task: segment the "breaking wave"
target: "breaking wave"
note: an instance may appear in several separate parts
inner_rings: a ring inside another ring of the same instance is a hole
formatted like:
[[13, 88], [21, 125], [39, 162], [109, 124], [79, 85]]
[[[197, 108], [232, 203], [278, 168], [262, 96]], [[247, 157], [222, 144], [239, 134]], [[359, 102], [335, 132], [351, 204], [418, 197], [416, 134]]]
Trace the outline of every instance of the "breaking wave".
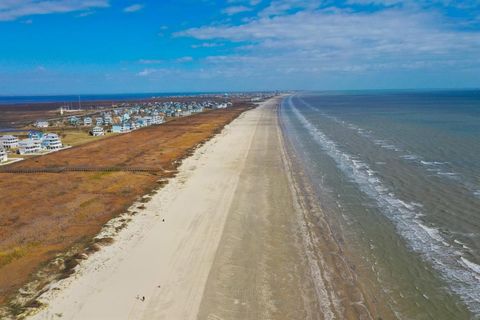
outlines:
[[354, 131], [359, 135], [365, 138], [381, 148], [399, 153], [401, 153], [400, 158], [422, 167], [427, 171], [439, 177], [455, 181], [460, 184], [472, 193], [475, 197], [480, 198], [480, 191], [477, 186], [476, 186], [462, 178], [461, 174], [455, 172], [449, 168], [449, 162], [433, 161], [429, 161], [418, 155], [409, 152], [387, 140], [383, 139], [379, 139], [375, 137], [372, 131], [366, 130], [339, 118], [328, 114], [312, 106], [302, 99], [297, 97], [297, 100], [303, 104], [304, 106], [313, 111], [318, 113], [324, 117], [331, 120], [344, 127]]
[[436, 269], [440, 275], [448, 284], [452, 291], [462, 299], [470, 310], [476, 314], [480, 313], [480, 297], [479, 266], [464, 258], [461, 253], [448, 243], [437, 228], [426, 224], [420, 219], [422, 206], [416, 203], [403, 201], [396, 196], [393, 191], [388, 189], [373, 170], [360, 159], [341, 150], [339, 146], [308, 120], [292, 102], [290, 97], [286, 101], [296, 117], [314, 140], [328, 156], [334, 160], [338, 168], [359, 187], [359, 189], [375, 202], [381, 211], [395, 226], [398, 233], [405, 239], [412, 250], [418, 253]]

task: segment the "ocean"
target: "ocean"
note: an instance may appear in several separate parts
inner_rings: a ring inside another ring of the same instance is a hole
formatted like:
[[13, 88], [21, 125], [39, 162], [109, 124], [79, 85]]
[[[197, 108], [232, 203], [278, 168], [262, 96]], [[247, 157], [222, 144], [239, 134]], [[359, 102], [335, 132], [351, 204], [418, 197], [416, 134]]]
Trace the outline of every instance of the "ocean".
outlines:
[[185, 96], [190, 96], [215, 94], [219, 94], [221, 93], [205, 92], [187, 92], [177, 93], [173, 92], [169, 93], [162, 92], [164, 93], [140, 93], [118, 94], [95, 94], [73, 95], [48, 95], [26, 96], [0, 96], [0, 105], [11, 104], [43, 103], [77, 103], [79, 100], [92, 102], [93, 101], [122, 101], [133, 100], [150, 99], [156, 97]]
[[286, 142], [302, 164], [323, 211], [333, 228], [340, 230], [346, 257], [358, 267], [358, 280], [376, 292], [399, 319], [480, 319], [480, 91], [385, 92], [341, 92], [301, 93], [284, 98], [279, 115]]

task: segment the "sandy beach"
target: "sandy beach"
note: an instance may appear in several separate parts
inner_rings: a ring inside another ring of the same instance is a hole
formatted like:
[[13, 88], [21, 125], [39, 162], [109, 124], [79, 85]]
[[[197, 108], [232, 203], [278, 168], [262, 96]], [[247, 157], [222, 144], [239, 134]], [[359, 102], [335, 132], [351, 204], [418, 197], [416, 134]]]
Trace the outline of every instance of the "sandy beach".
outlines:
[[196, 151], [193, 156], [184, 161], [177, 176], [147, 203], [142, 205], [146, 206], [115, 239], [114, 243], [98, 252], [81, 264], [77, 273], [71, 278], [52, 285], [57, 288], [49, 291], [40, 299], [48, 303], [48, 307], [36, 315], [32, 319], [82, 319], [191, 319], [196, 318], [204, 289], [233, 200], [236, 196], [238, 183], [251, 147], [256, 130], [260, 126], [267, 105], [252, 112], [247, 112], [229, 125], [218, 135]]
[[159, 191], [116, 237], [114, 243], [98, 252], [79, 265], [78, 270], [72, 277], [55, 284], [39, 299], [48, 306], [30, 319], [293, 319], [371, 318], [369, 307], [363, 304], [363, 296], [339, 253], [337, 245], [317, 215], [319, 227], [311, 229], [312, 223], [305, 214], [318, 212], [313, 202], [309, 204], [296, 198], [297, 191], [285, 155], [277, 113], [280, 98], [268, 101], [256, 109], [245, 112], [183, 162], [178, 175]]

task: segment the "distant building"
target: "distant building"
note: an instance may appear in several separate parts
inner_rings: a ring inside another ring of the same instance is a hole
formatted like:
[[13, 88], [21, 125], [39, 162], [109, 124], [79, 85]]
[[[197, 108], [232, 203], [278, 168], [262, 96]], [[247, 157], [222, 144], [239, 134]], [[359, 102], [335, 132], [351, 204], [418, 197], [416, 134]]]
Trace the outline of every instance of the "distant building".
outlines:
[[75, 126], [79, 124], [79, 121], [78, 117], [74, 116], [72, 116], [69, 118], [69, 122], [71, 125], [75, 125]]
[[129, 124], [125, 123], [118, 125], [113, 125], [112, 128], [112, 132], [115, 133], [123, 133], [130, 132], [131, 130], [131, 126]]
[[97, 118], [96, 119], [96, 126], [102, 126], [104, 122], [103, 118], [99, 117]]
[[225, 103], [221, 104], [219, 104], [214, 107], [216, 109], [224, 109], [228, 107], [229, 106]]
[[92, 118], [88, 117], [85, 117], [83, 120], [84, 127], [85, 126], [91, 126], [92, 124]]
[[38, 131], [30, 131], [28, 134], [29, 139], [40, 141], [41, 141], [42, 137], [43, 137], [43, 133]]
[[39, 120], [34, 123], [34, 125], [35, 127], [40, 128], [47, 128], [49, 125], [48, 121], [43, 120]]
[[104, 124], [107, 125], [111, 125], [113, 122], [112, 116], [110, 115], [105, 115], [103, 119]]
[[24, 139], [24, 140], [19, 141], [18, 152], [23, 155], [24, 154], [31, 154], [38, 153], [40, 152], [42, 148], [41, 143], [39, 140], [28, 139]]
[[18, 138], [14, 136], [10, 135], [5, 135], [1, 137], [0, 138], [1, 145], [5, 148], [3, 149], [8, 149], [17, 148], [18, 146]]
[[49, 133], [45, 135], [44, 134], [42, 141], [42, 146], [48, 150], [57, 150], [62, 148], [63, 146], [61, 141], [57, 134], [53, 133]]
[[127, 122], [126, 121], [130, 120], [130, 115], [128, 113], [124, 113], [121, 118], [122, 123], [123, 122]]
[[8, 160], [8, 156], [6, 151], [1, 145], [0, 148], [0, 162], [6, 162]]
[[104, 131], [102, 127], [96, 126], [91, 130], [92, 137], [93, 136], [102, 136], [104, 135]]
[[163, 116], [158, 115], [154, 115], [153, 117], [152, 115], [152, 124], [161, 124], [165, 121], [164, 120]]

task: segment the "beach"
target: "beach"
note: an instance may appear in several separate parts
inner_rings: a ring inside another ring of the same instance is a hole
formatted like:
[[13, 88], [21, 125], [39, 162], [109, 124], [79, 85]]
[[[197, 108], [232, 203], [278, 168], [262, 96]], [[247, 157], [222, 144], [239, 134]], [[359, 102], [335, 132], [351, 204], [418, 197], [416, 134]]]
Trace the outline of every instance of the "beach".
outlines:
[[50, 319], [60, 315], [66, 319], [192, 319], [197, 317], [205, 286], [213, 265], [226, 220], [232, 213], [232, 205], [238, 197], [244, 197], [238, 189], [240, 180], [252, 147], [256, 130], [263, 125], [265, 115], [273, 108], [267, 104], [251, 112], [246, 112], [228, 126], [218, 135], [197, 150], [191, 157], [184, 160], [176, 176], [148, 202], [143, 204], [144, 208], [114, 239], [114, 243], [98, 252], [80, 264], [78, 272], [68, 279], [55, 284], [56, 289], [51, 289], [39, 300], [48, 303], [48, 307], [31, 319]]
[[256, 109], [245, 112], [183, 162], [179, 169], [179, 174], [145, 204], [143, 210], [114, 238], [114, 242], [81, 263], [72, 277], [56, 283], [39, 299], [47, 306], [31, 319], [105, 319], [327, 319], [344, 313], [341, 309], [335, 310], [334, 299], [321, 274], [312, 276], [312, 268], [305, 254], [305, 246], [301, 228], [298, 223], [298, 215], [301, 211], [296, 200], [282, 149], [282, 139], [277, 117], [277, 110], [280, 98], [268, 101]]

